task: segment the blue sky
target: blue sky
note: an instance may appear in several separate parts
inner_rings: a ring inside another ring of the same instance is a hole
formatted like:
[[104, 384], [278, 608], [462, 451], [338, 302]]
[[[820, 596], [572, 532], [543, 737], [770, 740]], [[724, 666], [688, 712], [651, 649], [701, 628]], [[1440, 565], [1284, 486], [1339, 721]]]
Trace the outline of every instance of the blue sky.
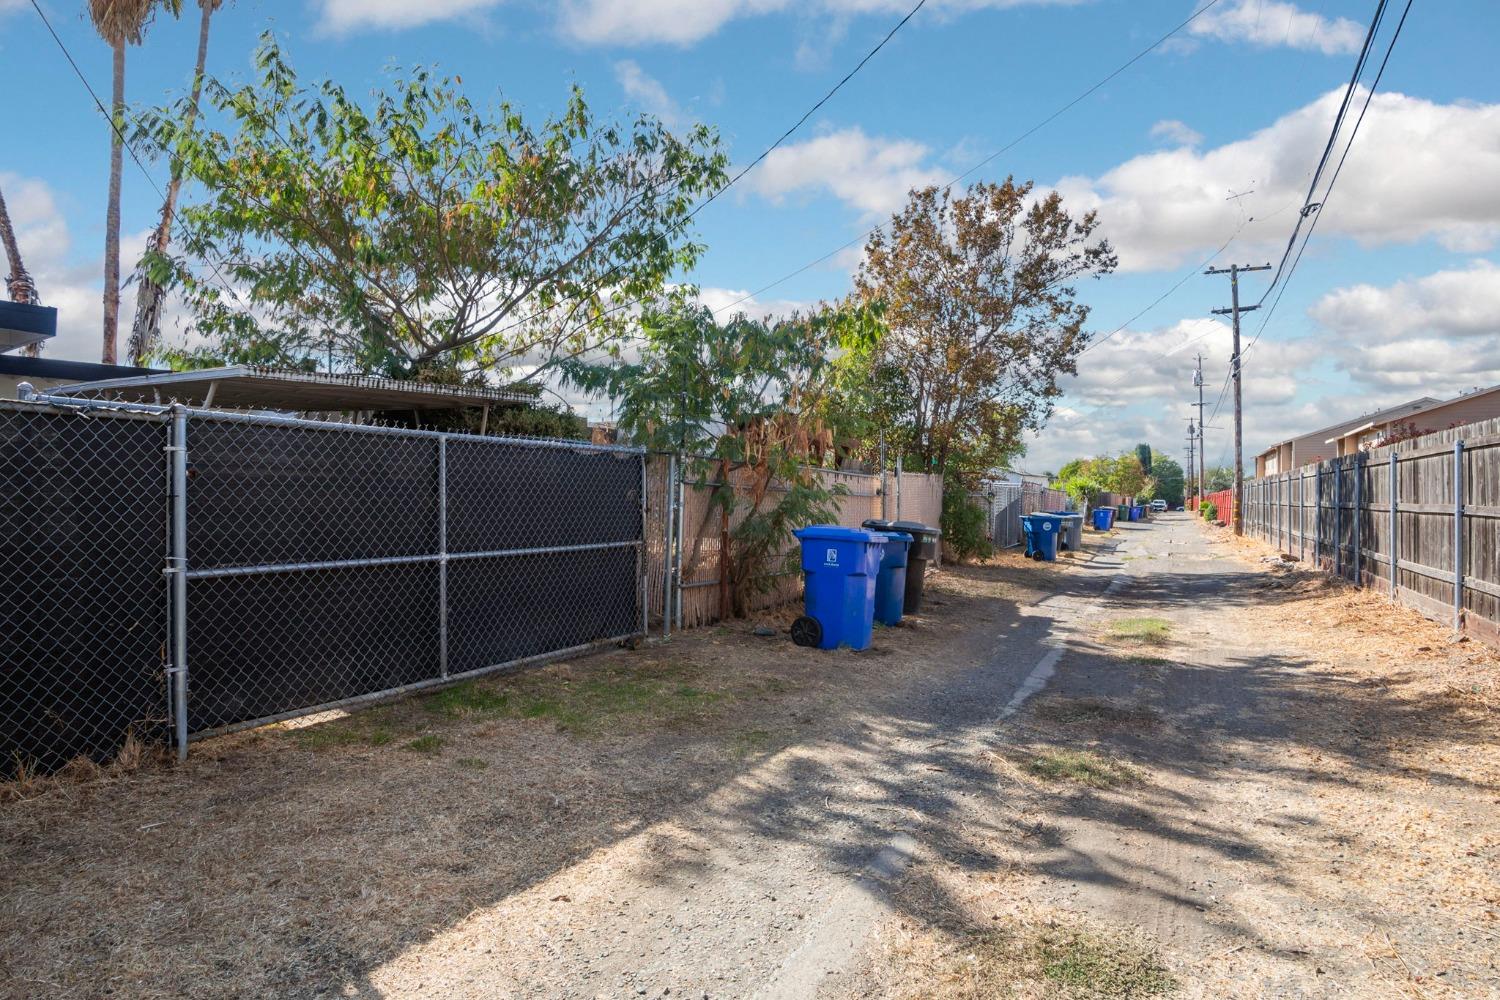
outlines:
[[[1247, 455], [1281, 436], [1404, 399], [1500, 381], [1500, 78], [1493, 71], [1500, 5], [1486, 0], [1418, 0], [1315, 238], [1262, 339], [1246, 356]], [[1125, 323], [1234, 234], [1220, 262], [1261, 263], [1280, 254], [1374, 0], [1222, 0], [1181, 35], [974, 176], [1031, 178], [1080, 207], [1097, 207], [1122, 259], [1120, 273], [1081, 288], [1101, 334]], [[236, 0], [216, 15], [208, 69], [219, 78], [245, 77], [258, 33], [274, 29], [302, 75], [375, 88], [388, 64], [433, 64], [461, 76], [471, 97], [503, 95], [535, 118], [558, 109], [575, 81], [598, 111], [625, 116], [639, 110], [718, 125], [734, 162], [747, 163], [844, 74], [906, 12], [909, 0], [565, 0], [556, 4], [478, 0]], [[910, 184], [948, 182], [1058, 108], [1194, 10], [1190, 0], [934, 0], [788, 143], [698, 218], [709, 252], [692, 278], [716, 306], [758, 290], [854, 238], [896, 209]], [[0, 179], [43, 298], [63, 311], [53, 356], [96, 360], [108, 129], [27, 0], [0, 0], [0, 78], [9, 94], [7, 144], [0, 152]], [[1076, 455], [1118, 451], [1144, 439], [1175, 454], [1183, 450], [1193, 353], [1203, 349], [1211, 404], [1225, 376], [1228, 330], [1208, 314], [1229, 297], [1226, 278], [1193, 277], [1163, 303], [1084, 356], [1054, 419], [1020, 464], [1039, 472]], [[160, 18], [127, 65], [129, 99], [152, 103], [184, 90], [191, 70], [196, 10], [179, 23]], [[763, 291], [747, 308], [776, 311], [848, 291], [855, 250]], [[109, 55], [75, 4], [42, 3], [95, 90], [108, 94]], [[140, 172], [126, 163], [124, 214], [128, 266], [160, 202]], [[1231, 425], [1223, 412], [1209, 429], [1209, 460], [1228, 459]], [[1246, 277], [1246, 297], [1258, 297], [1260, 276]]]

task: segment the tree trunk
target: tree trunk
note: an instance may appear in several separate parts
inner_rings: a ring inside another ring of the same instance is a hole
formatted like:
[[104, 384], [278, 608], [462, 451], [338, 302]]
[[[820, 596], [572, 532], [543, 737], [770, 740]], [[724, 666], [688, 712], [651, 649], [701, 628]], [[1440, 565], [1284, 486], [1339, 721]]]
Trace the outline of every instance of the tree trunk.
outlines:
[[[138, 282], [136, 312], [129, 344], [129, 352], [134, 365], [144, 365], [159, 335], [162, 305], [165, 293], [163, 286], [143, 271]], [[185, 128], [191, 129], [198, 114], [204, 75], [211, 17], [219, 0], [200, 0], [200, 25], [195, 67], [189, 105], [185, 118]], [[147, 248], [158, 254], [164, 254], [169, 244], [171, 227], [182, 182], [180, 164], [174, 160], [159, 224]]]
[[[6, 278], [7, 292], [11, 300], [23, 304], [41, 304], [35, 285], [24, 265], [3, 194], [0, 192], [0, 244], [5, 252], [9, 268]], [[40, 344], [30, 344], [21, 350], [24, 356], [35, 357], [39, 354]]]
[[125, 42], [122, 38], [113, 45], [113, 78], [111, 120], [111, 154], [106, 224], [104, 266], [102, 362], [113, 365], [117, 359], [117, 335], [120, 294], [119, 236], [120, 226], [120, 198], [123, 145]]

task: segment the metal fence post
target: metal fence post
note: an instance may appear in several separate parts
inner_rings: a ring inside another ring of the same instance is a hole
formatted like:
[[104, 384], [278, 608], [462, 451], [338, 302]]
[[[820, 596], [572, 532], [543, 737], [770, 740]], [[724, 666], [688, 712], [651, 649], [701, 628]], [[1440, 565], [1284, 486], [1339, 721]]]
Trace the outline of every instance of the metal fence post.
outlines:
[[1344, 576], [1344, 458], [1334, 459], [1334, 571], [1340, 576]]
[[439, 656], [440, 676], [446, 680], [449, 675], [448, 646], [448, 626], [449, 622], [448, 593], [447, 508], [447, 435], [438, 438], [438, 461], [437, 476], [438, 484], [438, 568], [439, 610]]
[[1463, 567], [1464, 557], [1463, 534], [1464, 512], [1464, 444], [1461, 438], [1454, 443], [1454, 581], [1454, 631], [1462, 631], [1464, 598]]
[[1354, 455], [1354, 489], [1352, 519], [1353, 565], [1354, 581], [1357, 586], [1362, 586], [1361, 570], [1362, 566], [1362, 509], [1363, 491], [1362, 487], [1364, 456], [1362, 451]]
[[887, 457], [885, 437], [883, 430], [879, 436], [879, 447], [878, 458], [880, 470], [880, 519], [889, 519], [888, 509], [889, 487], [887, 471]]
[[644, 451], [640, 456], [640, 507], [641, 517], [639, 530], [640, 542], [638, 549], [638, 576], [637, 597], [639, 608], [638, 619], [639, 633], [643, 638], [649, 634], [649, 590], [648, 535], [647, 524], [649, 509], [649, 474], [650, 454]]
[[1322, 498], [1322, 462], [1315, 465], [1315, 493], [1314, 516], [1314, 565], [1319, 567], [1321, 558], [1321, 520]]
[[187, 628], [188, 513], [187, 504], [187, 410], [180, 404], [173, 404], [171, 412], [170, 437], [168, 446], [171, 486], [171, 551], [169, 568], [171, 592], [172, 662], [170, 667], [173, 713], [178, 761], [186, 760], [188, 748], [187, 690], [188, 681]]
[[1394, 447], [1389, 458], [1389, 545], [1391, 598], [1393, 602], [1397, 600], [1399, 557], [1398, 529], [1399, 489], [1398, 458]]
[[901, 493], [902, 485], [902, 454], [898, 451], [895, 462], [895, 520], [902, 520], [902, 515]]

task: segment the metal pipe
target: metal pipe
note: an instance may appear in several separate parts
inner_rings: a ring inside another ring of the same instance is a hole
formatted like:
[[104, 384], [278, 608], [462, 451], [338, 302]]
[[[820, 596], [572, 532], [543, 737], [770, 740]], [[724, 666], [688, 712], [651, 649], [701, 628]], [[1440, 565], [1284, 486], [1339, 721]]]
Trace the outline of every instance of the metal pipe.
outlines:
[[649, 486], [647, 457], [642, 455], [640, 461], [640, 510], [641, 516], [639, 528], [641, 544], [637, 550], [637, 565], [638, 585], [637, 589], [638, 613], [638, 633], [643, 636], [649, 633], [648, 580], [648, 554], [646, 541], [648, 510], [648, 492]]
[[447, 679], [449, 671], [449, 633], [447, 525], [447, 436], [438, 438], [437, 468], [438, 504], [438, 590], [439, 616], [439, 656], [440, 676]]
[[901, 500], [902, 488], [902, 463], [903, 457], [899, 449], [896, 456], [895, 495], [896, 520], [902, 520], [902, 504]]
[[1464, 594], [1463, 562], [1464, 551], [1463, 540], [1464, 508], [1464, 443], [1461, 439], [1454, 442], [1454, 539], [1454, 631], [1462, 631]]
[[[645, 447], [614, 444], [595, 444], [591, 441], [472, 435], [454, 435], [450, 432], [388, 426], [313, 420], [289, 415], [258, 412], [245, 412], [184, 407], [189, 416], [229, 422], [278, 426], [291, 426], [304, 429], [431, 439], [458, 437], [467, 442], [488, 445], [500, 444], [513, 446], [636, 455], [645, 454]], [[111, 409], [155, 413], [169, 412], [177, 404], [165, 405], [145, 404], [77, 397], [34, 394], [27, 400], [76, 409]]]
[[362, 568], [453, 561], [517, 557], [546, 554], [557, 554], [633, 547], [642, 545], [640, 538], [622, 541], [573, 545], [465, 552], [453, 552], [337, 560], [206, 568], [191, 570], [186, 574], [189, 579], [205, 579], [262, 575], [286, 572], [305, 572], [349, 568]]
[[174, 406], [171, 411], [171, 429], [168, 449], [171, 473], [171, 551], [169, 571], [172, 596], [172, 663], [170, 669], [177, 754], [178, 761], [186, 760], [188, 739], [187, 696], [188, 672], [187, 637], [188, 591], [187, 430], [187, 412], [184, 407]]
[[1397, 600], [1399, 557], [1398, 529], [1399, 487], [1398, 457], [1394, 447], [1389, 458], [1389, 532], [1390, 580], [1391, 598], [1393, 602]]
[[878, 457], [880, 472], [880, 519], [890, 519], [887, 512], [888, 500], [887, 453], [884, 432], [881, 431], [879, 437], [879, 450]]
[[1363, 487], [1362, 489], [1364, 452], [1356, 452], [1354, 459], [1354, 491], [1352, 517], [1353, 567], [1355, 586], [1362, 586], [1362, 501]]

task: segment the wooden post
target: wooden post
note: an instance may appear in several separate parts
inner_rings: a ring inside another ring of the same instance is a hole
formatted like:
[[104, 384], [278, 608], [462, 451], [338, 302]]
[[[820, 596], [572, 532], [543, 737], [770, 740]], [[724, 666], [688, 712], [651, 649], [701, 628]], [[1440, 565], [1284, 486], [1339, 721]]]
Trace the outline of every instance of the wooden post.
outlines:
[[1399, 557], [1398, 527], [1399, 489], [1398, 458], [1394, 447], [1389, 460], [1389, 544], [1391, 597], [1393, 602], [1397, 600]]
[[1464, 442], [1460, 439], [1454, 443], [1454, 591], [1454, 631], [1461, 631], [1463, 624], [1463, 556], [1464, 490]]

